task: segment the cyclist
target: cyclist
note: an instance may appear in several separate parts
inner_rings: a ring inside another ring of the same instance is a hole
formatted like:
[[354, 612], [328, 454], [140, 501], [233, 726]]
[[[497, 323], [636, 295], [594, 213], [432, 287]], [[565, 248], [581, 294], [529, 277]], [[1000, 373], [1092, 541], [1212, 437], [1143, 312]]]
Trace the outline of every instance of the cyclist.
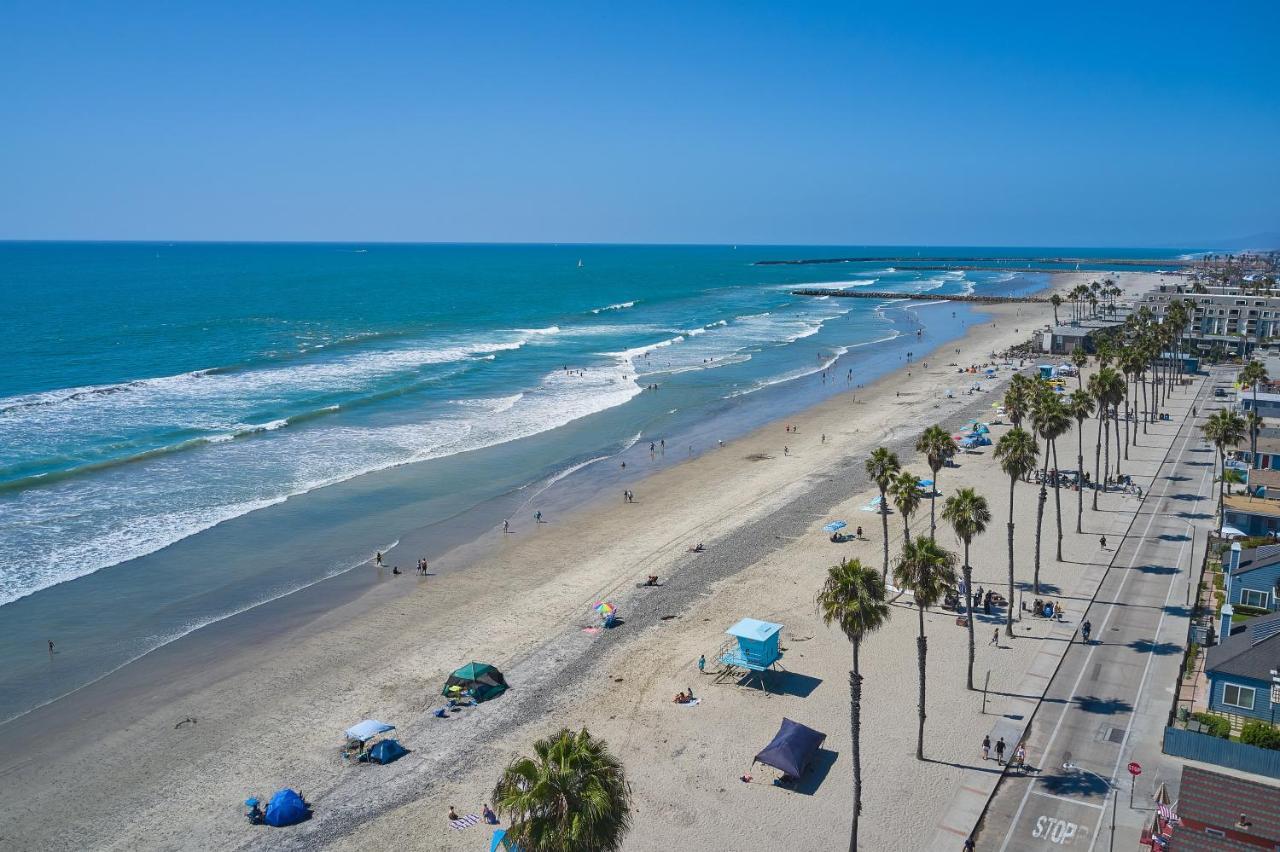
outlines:
[[1082, 625], [1081, 630], [1083, 638], [1085, 643], [1088, 644], [1090, 640], [1091, 628], [1091, 623], [1087, 620], [1085, 620]]

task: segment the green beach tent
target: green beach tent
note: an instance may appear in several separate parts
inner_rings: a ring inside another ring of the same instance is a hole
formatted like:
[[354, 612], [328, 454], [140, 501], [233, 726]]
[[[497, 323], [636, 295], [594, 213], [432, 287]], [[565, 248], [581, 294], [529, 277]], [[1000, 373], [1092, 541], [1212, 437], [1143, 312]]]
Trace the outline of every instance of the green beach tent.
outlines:
[[469, 690], [477, 702], [483, 702], [496, 697], [504, 692], [508, 687], [503, 674], [492, 665], [473, 661], [453, 672], [442, 690], [442, 696], [455, 697], [465, 691]]

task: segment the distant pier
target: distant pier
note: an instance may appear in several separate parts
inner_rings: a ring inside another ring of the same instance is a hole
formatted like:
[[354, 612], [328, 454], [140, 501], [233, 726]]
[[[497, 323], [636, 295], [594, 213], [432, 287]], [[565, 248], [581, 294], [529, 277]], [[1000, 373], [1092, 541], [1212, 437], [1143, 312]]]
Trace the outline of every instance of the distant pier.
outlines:
[[[988, 257], [966, 256], [868, 256], [864, 257], [847, 257], [757, 261], [752, 265], [805, 265], [851, 263], [871, 263], [912, 264], [914, 269], [981, 269], [994, 268], [1011, 271], [1025, 270], [1036, 271], [1035, 266], [1058, 265], [1120, 266], [1147, 266], [1177, 268], [1204, 265], [1202, 261], [1172, 258], [1147, 259], [1133, 258], [1044, 257]], [[1047, 269], [1042, 271], [1074, 271], [1070, 270]], [[913, 264], [930, 264], [930, 266], [917, 266]], [[956, 264], [970, 264], [970, 266], [960, 266]]]
[[917, 293], [884, 291], [846, 290], [823, 288], [803, 288], [790, 291], [792, 295], [803, 296], [824, 296], [884, 300], [940, 301], [961, 302], [984, 304], [1026, 303], [1050, 303], [1049, 298], [1030, 296], [1010, 296], [967, 294], [944, 294], [927, 292]]

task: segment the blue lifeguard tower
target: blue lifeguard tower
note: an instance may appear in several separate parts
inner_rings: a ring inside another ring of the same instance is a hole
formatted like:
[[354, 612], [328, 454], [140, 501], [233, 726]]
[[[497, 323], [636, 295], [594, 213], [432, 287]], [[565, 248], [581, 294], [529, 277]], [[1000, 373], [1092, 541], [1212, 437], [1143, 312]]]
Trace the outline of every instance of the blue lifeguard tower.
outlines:
[[766, 671], [777, 666], [782, 655], [779, 645], [779, 638], [783, 625], [750, 618], [744, 618], [725, 631], [730, 638], [722, 646], [718, 657], [721, 667], [716, 679], [717, 683], [732, 679], [742, 681], [742, 685], [748, 685], [751, 679], [758, 678], [762, 689], [767, 692], [764, 676]]

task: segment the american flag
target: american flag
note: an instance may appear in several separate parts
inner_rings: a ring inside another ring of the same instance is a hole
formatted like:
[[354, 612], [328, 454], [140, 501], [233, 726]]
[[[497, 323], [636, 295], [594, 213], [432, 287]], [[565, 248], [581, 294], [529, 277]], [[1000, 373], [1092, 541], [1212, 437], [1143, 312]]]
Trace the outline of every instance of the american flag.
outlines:
[[1172, 805], [1157, 804], [1157, 813], [1164, 821], [1177, 821], [1178, 819], [1176, 812], [1176, 803]]

